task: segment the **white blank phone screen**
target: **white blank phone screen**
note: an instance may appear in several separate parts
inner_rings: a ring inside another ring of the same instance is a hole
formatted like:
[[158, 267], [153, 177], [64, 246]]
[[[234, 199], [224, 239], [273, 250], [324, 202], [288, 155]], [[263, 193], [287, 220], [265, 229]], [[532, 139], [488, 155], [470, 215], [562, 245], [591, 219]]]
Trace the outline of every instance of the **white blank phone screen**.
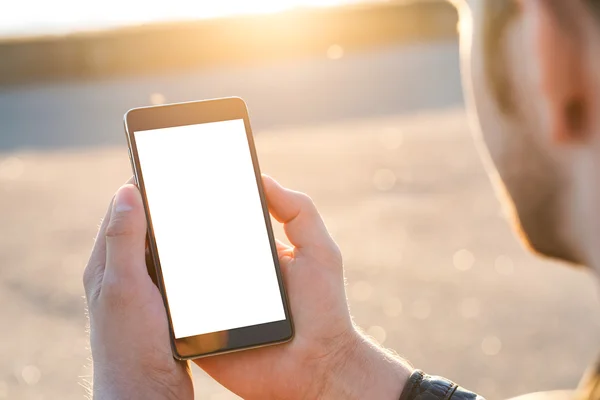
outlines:
[[246, 133], [244, 120], [227, 121], [134, 132], [135, 140], [159, 257], [174, 330], [175, 337], [180, 338], [285, 320], [284, 309]]

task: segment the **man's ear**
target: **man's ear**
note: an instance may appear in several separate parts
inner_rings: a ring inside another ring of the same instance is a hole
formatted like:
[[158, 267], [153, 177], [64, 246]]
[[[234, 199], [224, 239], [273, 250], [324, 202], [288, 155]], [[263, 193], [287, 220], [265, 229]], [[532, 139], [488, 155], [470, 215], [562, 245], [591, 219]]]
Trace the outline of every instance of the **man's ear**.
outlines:
[[587, 21], [584, 6], [581, 1], [549, 0], [521, 0], [520, 2], [528, 36], [526, 39], [536, 65], [540, 92], [544, 98], [543, 104], [547, 130], [553, 140], [560, 143], [569, 143], [583, 140], [591, 133], [592, 103], [592, 83], [587, 61], [584, 25]]

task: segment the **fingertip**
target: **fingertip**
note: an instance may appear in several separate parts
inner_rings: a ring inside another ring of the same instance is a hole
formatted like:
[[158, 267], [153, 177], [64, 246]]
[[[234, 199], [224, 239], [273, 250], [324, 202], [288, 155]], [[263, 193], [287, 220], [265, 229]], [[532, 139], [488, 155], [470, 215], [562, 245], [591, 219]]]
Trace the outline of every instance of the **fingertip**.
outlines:
[[135, 185], [129, 184], [125, 184], [118, 189], [114, 198], [112, 208], [111, 217], [105, 232], [105, 237], [124, 236], [129, 235], [140, 236], [146, 232], [146, 219], [140, 192]]
[[115, 196], [113, 204], [113, 211], [118, 212], [125, 212], [133, 210], [142, 206], [141, 196], [139, 191], [137, 187], [130, 183], [128, 183], [120, 187]]
[[285, 197], [285, 188], [280, 184], [273, 178], [267, 175], [263, 174], [262, 177], [263, 181], [263, 185], [269, 209], [272, 216], [279, 222], [283, 222], [283, 213], [282, 209], [284, 209], [286, 204]]
[[264, 174], [262, 174], [262, 179], [264, 188], [266, 192], [270, 193], [273, 191], [282, 187], [274, 178], [268, 175]]
[[118, 189], [117, 193], [121, 192], [125, 192], [129, 193], [134, 196], [139, 197], [140, 193], [138, 187], [132, 182], [129, 181], [123, 185]]

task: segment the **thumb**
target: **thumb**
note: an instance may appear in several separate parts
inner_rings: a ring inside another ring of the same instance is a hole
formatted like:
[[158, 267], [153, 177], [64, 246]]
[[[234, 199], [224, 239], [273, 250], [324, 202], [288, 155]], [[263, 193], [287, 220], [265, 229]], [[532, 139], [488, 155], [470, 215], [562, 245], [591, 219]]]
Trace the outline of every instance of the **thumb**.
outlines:
[[284, 225], [284, 229], [291, 244], [297, 248], [307, 250], [324, 249], [328, 250], [337, 249], [337, 246], [329, 234], [323, 221], [311, 198], [303, 193], [294, 191], [283, 187], [273, 179], [263, 174], [263, 181], [268, 204], [270, 211], [274, 218]]
[[140, 192], [136, 186], [128, 184], [120, 188], [116, 194], [113, 204], [111, 218], [106, 230], [106, 263], [104, 280], [110, 279], [113, 284], [125, 281], [129, 282], [145, 278], [148, 274], [145, 263], [146, 218]]

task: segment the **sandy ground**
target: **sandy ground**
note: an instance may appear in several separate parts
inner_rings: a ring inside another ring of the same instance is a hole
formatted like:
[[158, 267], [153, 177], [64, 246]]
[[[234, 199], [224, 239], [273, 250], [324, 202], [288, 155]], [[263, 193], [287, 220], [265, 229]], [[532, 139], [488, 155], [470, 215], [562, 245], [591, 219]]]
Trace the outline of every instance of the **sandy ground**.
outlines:
[[[358, 324], [377, 339], [411, 360], [419, 368], [451, 378], [493, 400], [539, 390], [573, 388], [585, 368], [596, 356], [600, 325], [595, 285], [589, 275], [526, 254], [513, 237], [474, 149], [462, 108], [428, 114], [357, 119], [302, 129], [258, 132], [257, 144], [263, 171], [279, 179], [284, 184], [311, 194], [344, 253], [351, 309]], [[5, 153], [0, 156], [0, 282], [0, 399], [82, 399], [90, 372], [81, 277], [98, 223], [113, 192], [130, 175], [126, 150], [122, 146], [88, 150], [61, 150]], [[197, 399], [231, 399], [235, 397], [196, 370]]]

